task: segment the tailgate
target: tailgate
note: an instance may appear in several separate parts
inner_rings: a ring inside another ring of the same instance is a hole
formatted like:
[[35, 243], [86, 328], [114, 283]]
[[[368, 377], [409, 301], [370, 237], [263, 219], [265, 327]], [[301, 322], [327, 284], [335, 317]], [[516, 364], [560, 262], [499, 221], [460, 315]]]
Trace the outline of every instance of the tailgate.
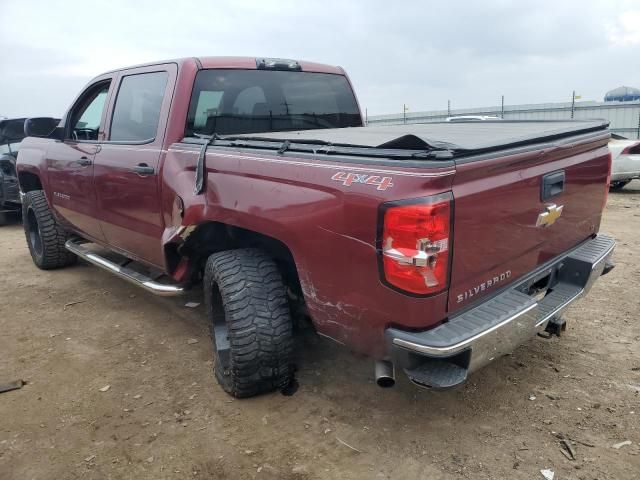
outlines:
[[459, 310], [490, 294], [494, 293], [538, 266], [580, 243], [598, 231], [603, 207], [606, 200], [610, 157], [606, 145], [608, 133], [604, 132], [599, 135], [565, 140], [559, 143], [508, 154], [496, 154], [457, 160], [453, 191], [454, 200], [453, 249], [449, 302], [449, 314]]

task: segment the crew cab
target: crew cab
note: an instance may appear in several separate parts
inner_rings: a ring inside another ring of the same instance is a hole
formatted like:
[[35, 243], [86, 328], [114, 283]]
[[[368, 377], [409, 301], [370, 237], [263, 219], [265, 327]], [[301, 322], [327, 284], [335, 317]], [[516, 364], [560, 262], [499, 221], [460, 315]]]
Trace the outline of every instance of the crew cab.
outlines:
[[201, 282], [213, 340], [215, 376], [226, 392], [241, 398], [285, 387], [292, 379], [293, 320], [309, 317], [317, 332], [374, 359], [378, 385], [391, 386], [400, 367], [418, 386], [441, 389], [458, 386], [473, 372], [538, 333], [560, 334], [565, 325], [561, 312], [590, 289], [596, 278], [612, 269], [613, 239], [599, 232], [611, 167], [608, 125], [602, 122], [525, 122], [493, 121], [366, 127], [349, 80], [342, 68], [283, 59], [216, 57], [159, 62], [105, 73], [90, 82], [59, 123], [47, 118], [29, 118], [17, 168], [22, 193], [25, 235], [35, 265], [44, 270], [69, 266], [79, 257], [158, 295], [177, 296]]

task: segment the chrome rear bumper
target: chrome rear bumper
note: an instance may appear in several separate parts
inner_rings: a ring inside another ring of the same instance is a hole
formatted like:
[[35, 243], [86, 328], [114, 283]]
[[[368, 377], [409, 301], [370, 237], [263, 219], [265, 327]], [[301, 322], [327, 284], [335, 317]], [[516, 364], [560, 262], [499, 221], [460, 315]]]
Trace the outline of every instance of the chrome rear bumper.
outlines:
[[[516, 347], [547, 327], [548, 323], [561, 315], [568, 306], [589, 291], [598, 277], [612, 269], [611, 258], [616, 242], [606, 235], [598, 235], [542, 267], [502, 292], [469, 310], [450, 318], [447, 322], [424, 332], [411, 332], [390, 328], [386, 334], [393, 362], [403, 367], [411, 380], [418, 385], [435, 388], [449, 388], [464, 382], [469, 374], [505, 354], [512, 352]], [[542, 299], [528, 295], [530, 284], [548, 275], [550, 287]]]

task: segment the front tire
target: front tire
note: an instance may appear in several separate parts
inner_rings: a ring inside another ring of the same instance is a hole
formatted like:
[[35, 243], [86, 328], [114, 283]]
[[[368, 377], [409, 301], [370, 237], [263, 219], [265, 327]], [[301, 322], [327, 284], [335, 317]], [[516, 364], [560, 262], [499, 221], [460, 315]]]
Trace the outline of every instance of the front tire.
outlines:
[[22, 207], [23, 224], [27, 242], [34, 264], [39, 268], [45, 270], [60, 268], [74, 264], [77, 260], [77, 256], [68, 251], [65, 247], [65, 243], [70, 236], [57, 222], [50, 209], [43, 191], [37, 190], [25, 193]]
[[291, 360], [293, 343], [292, 334], [292, 324], [284, 284], [275, 263], [269, 256], [257, 249], [239, 249], [221, 252], [211, 255], [206, 264], [204, 276], [205, 300], [210, 323], [215, 357], [214, 370], [216, 378], [225, 391], [236, 398], [248, 397], [283, 388], [289, 384], [293, 371]]

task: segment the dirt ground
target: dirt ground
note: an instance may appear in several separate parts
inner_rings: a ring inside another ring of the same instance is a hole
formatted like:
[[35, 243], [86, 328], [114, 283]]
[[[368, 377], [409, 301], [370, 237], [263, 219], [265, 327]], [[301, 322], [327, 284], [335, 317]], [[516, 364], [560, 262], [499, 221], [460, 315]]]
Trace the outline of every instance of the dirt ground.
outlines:
[[[542, 479], [541, 469], [553, 469], [556, 479], [640, 479], [640, 262], [640, 181], [634, 181], [621, 192], [610, 195], [602, 229], [617, 237], [616, 269], [597, 283], [590, 295], [568, 310], [569, 330], [559, 339], [534, 339], [470, 378], [465, 387], [441, 393], [419, 390], [402, 377], [394, 389], [382, 390], [373, 384], [373, 363], [309, 332], [300, 337], [298, 356], [299, 390], [292, 397], [277, 393], [243, 401], [231, 399], [218, 387], [212, 375], [212, 353], [202, 307], [186, 308], [183, 300], [157, 298], [94, 267], [83, 264], [51, 273], [34, 268], [19, 224], [0, 227], [0, 383], [22, 378], [28, 383], [22, 389], [0, 394], [0, 479], [161, 479], [168, 478], [255, 479]], [[574, 440], [575, 461], [563, 456], [559, 436]], [[616, 448], [612, 446], [628, 440], [633, 443]]]

